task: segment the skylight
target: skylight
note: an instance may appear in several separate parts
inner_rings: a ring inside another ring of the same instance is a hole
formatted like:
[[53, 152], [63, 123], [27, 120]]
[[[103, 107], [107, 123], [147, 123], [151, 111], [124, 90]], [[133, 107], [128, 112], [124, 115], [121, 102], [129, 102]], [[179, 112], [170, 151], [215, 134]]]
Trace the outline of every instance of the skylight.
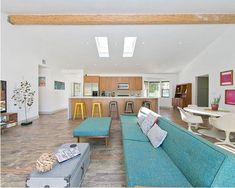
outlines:
[[124, 44], [123, 57], [132, 57], [134, 52], [136, 42], [136, 38], [138, 37], [125, 37], [124, 40]]
[[97, 48], [99, 56], [100, 57], [109, 57], [108, 41], [108, 38], [106, 37], [95, 37]]

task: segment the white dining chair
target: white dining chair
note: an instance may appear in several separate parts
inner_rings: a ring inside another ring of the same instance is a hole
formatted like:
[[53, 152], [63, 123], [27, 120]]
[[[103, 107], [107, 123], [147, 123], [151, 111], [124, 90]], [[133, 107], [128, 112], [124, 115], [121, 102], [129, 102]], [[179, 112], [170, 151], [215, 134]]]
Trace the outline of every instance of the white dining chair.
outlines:
[[197, 130], [200, 123], [201, 125], [203, 122], [202, 118], [200, 117], [202, 116], [197, 116], [187, 112], [182, 109], [183, 108], [177, 107], [179, 110], [181, 115], [181, 119], [185, 122], [188, 123], [188, 131], [192, 132], [195, 134], [202, 135], [199, 133], [193, 132], [192, 129], [191, 128], [192, 126], [196, 128]]
[[234, 147], [235, 147], [235, 144], [230, 141], [230, 135], [231, 133], [235, 133], [235, 113], [231, 113], [220, 117], [219, 118], [211, 117], [209, 121], [211, 125], [220, 130], [225, 131], [225, 136], [226, 134], [225, 140], [224, 140], [220, 142], [217, 142], [214, 144], [223, 145], [223, 144], [228, 145]]

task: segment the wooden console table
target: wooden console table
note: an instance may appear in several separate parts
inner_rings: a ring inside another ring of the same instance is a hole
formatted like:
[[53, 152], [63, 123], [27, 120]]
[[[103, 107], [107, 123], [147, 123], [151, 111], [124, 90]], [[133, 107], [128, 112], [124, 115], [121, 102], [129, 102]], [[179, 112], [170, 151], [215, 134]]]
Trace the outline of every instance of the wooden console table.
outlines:
[[4, 118], [4, 122], [1, 122], [6, 124], [2, 126], [1, 127], [1, 133], [3, 133], [7, 127], [8, 128], [9, 128], [17, 125], [18, 121], [18, 117], [17, 113], [2, 113], [1, 116], [2, 121]]

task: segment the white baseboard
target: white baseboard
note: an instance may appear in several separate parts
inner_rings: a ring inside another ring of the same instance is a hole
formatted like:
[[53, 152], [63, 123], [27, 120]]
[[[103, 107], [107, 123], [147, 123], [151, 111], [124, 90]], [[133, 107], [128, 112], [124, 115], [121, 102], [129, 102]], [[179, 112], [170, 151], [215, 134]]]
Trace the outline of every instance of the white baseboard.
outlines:
[[69, 109], [67, 108], [62, 108], [60, 109], [59, 109], [51, 111], [39, 111], [39, 114], [42, 115], [48, 115], [52, 114], [65, 110]]
[[[27, 119], [29, 120], [27, 121], [32, 121], [38, 119], [39, 117], [39, 115], [35, 116]], [[26, 121], [24, 120], [20, 120], [22, 121], [18, 121], [18, 124], [20, 124]]]

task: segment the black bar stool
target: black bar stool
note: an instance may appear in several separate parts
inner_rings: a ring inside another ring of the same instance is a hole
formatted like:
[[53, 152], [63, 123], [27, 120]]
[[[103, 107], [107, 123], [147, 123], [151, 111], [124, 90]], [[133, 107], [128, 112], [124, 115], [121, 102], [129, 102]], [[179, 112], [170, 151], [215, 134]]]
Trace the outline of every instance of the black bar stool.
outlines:
[[134, 113], [134, 102], [132, 101], [126, 101], [125, 107], [125, 111], [123, 112], [128, 113]]
[[[117, 101], [116, 101], [110, 101], [109, 106], [109, 117], [112, 117], [113, 120], [114, 119], [119, 119], [118, 103]], [[114, 114], [112, 113], [117, 114], [113, 117], [111, 116]]]
[[151, 102], [149, 101], [143, 101], [142, 106], [147, 108], [150, 109], [151, 109]]

